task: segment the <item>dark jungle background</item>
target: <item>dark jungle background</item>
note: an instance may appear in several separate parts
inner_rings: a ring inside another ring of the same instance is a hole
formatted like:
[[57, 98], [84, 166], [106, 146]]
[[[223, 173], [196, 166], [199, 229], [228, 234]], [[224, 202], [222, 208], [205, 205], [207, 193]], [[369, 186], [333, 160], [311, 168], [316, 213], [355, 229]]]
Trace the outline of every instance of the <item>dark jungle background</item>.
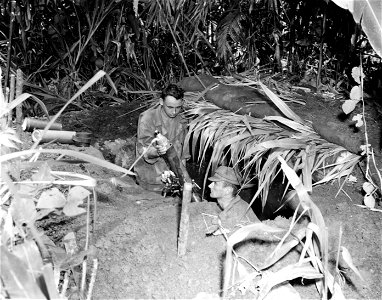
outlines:
[[[198, 1], [184, 0], [129, 1], [81, 0], [67, 1], [31, 0], [9, 1], [2, 0], [0, 4], [0, 58], [4, 79], [7, 83], [10, 75], [20, 68], [25, 76], [25, 90], [43, 99], [50, 112], [54, 112], [100, 69], [108, 73], [116, 88], [104, 78], [73, 103], [71, 109], [82, 109], [141, 99], [141, 95], [130, 92], [141, 90], [158, 90], [170, 82], [177, 82], [185, 76], [204, 73], [216, 76], [250, 72], [269, 75], [281, 72], [295, 82], [303, 80], [317, 88], [325, 86], [348, 92], [352, 85], [351, 68], [360, 64], [360, 54], [366, 75], [365, 91], [373, 96], [381, 95], [381, 59], [374, 53], [360, 27], [356, 25], [350, 12], [339, 7], [330, 1], [318, 0], [303, 1], [293, 0]], [[25, 113], [29, 115], [39, 114], [37, 106], [24, 104]]]

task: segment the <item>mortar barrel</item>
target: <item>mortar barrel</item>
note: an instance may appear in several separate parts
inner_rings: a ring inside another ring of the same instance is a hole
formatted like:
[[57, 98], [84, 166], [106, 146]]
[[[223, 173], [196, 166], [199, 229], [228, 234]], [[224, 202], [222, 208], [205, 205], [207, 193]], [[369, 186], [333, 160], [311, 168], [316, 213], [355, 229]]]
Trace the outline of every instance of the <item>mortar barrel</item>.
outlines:
[[[28, 131], [31, 132], [35, 129], [44, 129], [49, 122], [49, 120], [44, 120], [28, 118], [25, 118], [22, 124], [22, 127], [24, 131]], [[54, 123], [50, 126], [49, 130], [62, 130], [62, 124], [58, 123]]]
[[32, 138], [34, 142], [35, 142], [41, 138], [41, 142], [43, 143], [48, 142], [55, 140], [55, 142], [66, 144], [72, 144], [73, 142], [73, 138], [77, 132], [73, 131], [64, 131], [50, 130], [46, 131], [43, 135], [43, 130], [34, 130], [32, 134]]

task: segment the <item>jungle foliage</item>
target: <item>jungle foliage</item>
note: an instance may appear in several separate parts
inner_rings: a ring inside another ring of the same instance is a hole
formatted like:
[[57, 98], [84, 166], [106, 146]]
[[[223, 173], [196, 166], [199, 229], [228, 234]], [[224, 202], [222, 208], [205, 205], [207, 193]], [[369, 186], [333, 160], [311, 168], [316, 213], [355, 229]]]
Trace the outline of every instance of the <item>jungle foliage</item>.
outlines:
[[[356, 25], [350, 13], [332, 3], [321, 0], [300, 1], [294, 0], [187, 1], [161, 0], [152, 1], [124, 0], [77, 0], [73, 1], [25, 0], [2, 0], [1, 5], [0, 37], [0, 59], [7, 83], [9, 74], [20, 68], [26, 76], [28, 89], [44, 98], [49, 108], [64, 104], [80, 87], [100, 69], [108, 73], [118, 89], [118, 94], [106, 80], [100, 82], [77, 101], [77, 108], [98, 106], [112, 102], [130, 101], [137, 96], [130, 91], [159, 89], [169, 82], [176, 82], [185, 76], [203, 73], [214, 75], [228, 75], [256, 69], [267, 74], [284, 70], [297, 80], [310, 78], [312, 85], [319, 86], [323, 84], [347, 89], [352, 77], [348, 75], [352, 66], [359, 64], [359, 53], [364, 54], [364, 68], [370, 85], [376, 80], [381, 68], [380, 59], [374, 56], [372, 50], [360, 28]], [[319, 66], [321, 76], [317, 76]]]
[[[177, 82], [185, 76], [204, 73], [212, 75], [229, 75], [254, 71], [260, 75], [284, 72], [297, 81], [303, 79], [317, 88], [323, 85], [345, 89], [352, 84], [351, 77], [346, 75], [354, 65], [359, 65], [359, 53], [365, 54], [363, 63], [369, 83], [378, 78], [376, 74], [381, 70], [380, 59], [375, 57], [362, 32], [355, 24], [350, 14], [331, 3], [323, 0], [246, 0], [232, 1], [206, 0], [202, 1], [168, 0], [145, 1], [101, 0], [1, 0], [0, 5], [0, 60], [5, 80], [0, 82], [1, 117], [6, 116], [11, 110], [31, 97], [44, 100], [41, 106], [51, 111], [62, 107], [45, 129], [49, 127], [67, 107], [81, 109], [138, 99], [136, 91], [150, 91], [159, 89], [168, 82]], [[80, 174], [53, 171], [37, 154], [32, 161], [40, 167], [37, 173], [25, 180], [20, 177], [20, 165], [13, 161], [16, 157], [25, 160], [29, 154], [50, 153], [71, 156], [131, 175], [130, 171], [100, 159], [74, 152], [55, 149], [36, 150], [38, 140], [30, 150], [11, 152], [21, 143], [12, 129], [1, 119], [3, 173], [4, 181], [0, 187], [3, 205], [9, 205], [10, 209], [2, 210], [1, 217], [6, 220], [1, 238], [3, 243], [2, 260], [10, 263], [1, 265], [5, 290], [9, 297], [51, 298], [66, 297], [71, 274], [78, 279], [75, 283], [79, 296], [90, 300], [98, 262], [90, 237], [90, 193], [78, 187], [85, 186], [93, 188], [93, 225], [95, 223], [97, 197], [94, 188], [97, 180]], [[261, 193], [264, 206], [269, 183], [282, 168], [300, 198], [303, 209], [311, 212], [311, 226], [317, 225], [320, 230], [309, 228], [298, 237], [306, 240], [300, 262], [304, 259], [308, 247], [321, 245], [320, 251], [310, 251], [308, 260], [314, 267], [289, 266], [273, 277], [271, 283], [263, 281], [259, 298], [265, 296], [273, 285], [298, 277], [313, 278], [325, 278], [322, 299], [327, 299], [326, 291], [337, 284], [328, 272], [328, 261], [318, 257], [327, 257], [327, 239], [321, 214], [307, 195], [312, 187], [311, 173], [318, 169], [326, 158], [343, 150], [322, 140], [308, 125], [302, 124], [284, 107], [284, 113], [288, 118], [248, 119], [244, 116], [212, 111], [209, 103], [210, 114], [201, 111], [201, 106], [189, 112], [198, 115], [191, 124], [193, 135], [188, 137], [195, 150], [198, 137], [201, 145], [216, 145], [209, 165], [219, 162], [225, 148], [230, 147], [232, 157], [244, 166], [245, 180], [250, 183], [252, 179], [251, 167], [256, 171], [260, 187], [253, 199]], [[86, 212], [86, 243], [82, 252], [75, 251], [65, 244], [66, 252], [36, 231], [35, 221], [55, 211], [71, 217], [85, 212], [80, 206], [86, 197], [88, 206]], [[11, 75], [20, 69], [24, 72], [27, 91], [8, 104], [3, 93]], [[351, 154], [335, 164], [327, 176], [329, 181], [335, 177], [348, 177], [360, 157]], [[275, 262], [297, 245], [297, 241], [282, 243], [291, 232], [287, 232], [275, 252], [277, 257], [265, 261], [264, 269]], [[232, 251], [233, 245], [254, 229], [268, 230], [261, 223], [260, 228], [245, 228], [227, 242], [228, 259]], [[303, 186], [286, 164], [295, 155], [294, 169], [303, 174]], [[293, 135], [274, 123], [275, 120], [294, 130]], [[69, 269], [82, 264], [82, 277]], [[51, 188], [51, 184], [64, 185], [65, 194], [56, 188]], [[226, 271], [224, 282], [226, 294], [230, 277]], [[53, 261], [57, 254], [64, 258], [57, 264]], [[231, 261], [226, 259], [226, 270], [232, 270]], [[340, 289], [332, 296], [343, 299]], [[66, 274], [62, 282], [59, 275], [63, 270]], [[86, 276], [90, 276], [89, 286], [86, 286]], [[37, 206], [30, 200], [38, 197]], [[91, 273], [87, 267], [88, 259], [91, 264]], [[313, 232], [318, 236], [315, 242], [312, 238]], [[51, 245], [50, 251], [46, 251], [46, 243]], [[69, 190], [66, 186], [79, 185]], [[267, 162], [262, 163], [267, 152]], [[370, 194], [377, 189], [373, 185]], [[30, 160], [26, 165], [32, 169]], [[20, 287], [19, 282], [27, 283]], [[297, 215], [297, 208], [292, 223]]]

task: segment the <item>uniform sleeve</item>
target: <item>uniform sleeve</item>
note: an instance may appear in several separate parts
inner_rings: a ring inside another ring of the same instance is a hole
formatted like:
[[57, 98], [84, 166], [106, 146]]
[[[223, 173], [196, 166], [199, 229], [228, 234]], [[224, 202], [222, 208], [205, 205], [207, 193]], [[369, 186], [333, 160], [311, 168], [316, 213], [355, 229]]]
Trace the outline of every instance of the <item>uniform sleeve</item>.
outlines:
[[188, 132], [188, 121], [186, 121], [183, 125], [183, 134], [181, 143], [182, 147], [182, 152], [181, 159], [184, 160], [189, 160], [191, 157], [189, 149], [189, 143], [186, 143], [185, 140], [186, 137]]
[[191, 157], [189, 151], [189, 149], [188, 144], [186, 148], [184, 144], [184, 139], [185, 135], [183, 134], [179, 136], [173, 143], [173, 145], [181, 160], [187, 160]]
[[[154, 125], [145, 114], [141, 114], [138, 121], [137, 138], [137, 155], [142, 155], [143, 152], [147, 150], [148, 147], [154, 147], [149, 145], [154, 138], [155, 127]], [[148, 158], [146, 154], [143, 157], [146, 162], [150, 164], [153, 164], [158, 161], [159, 157], [157, 158], [151, 158], [153, 159]]]
[[176, 134], [170, 141], [174, 147], [178, 155], [181, 160], [187, 160], [191, 157], [190, 155], [188, 143], [186, 146], [185, 143], [185, 138], [187, 134], [188, 130], [188, 124], [187, 120], [184, 119], [180, 121], [179, 126], [180, 126], [177, 130], [176, 128], [177, 133]]
[[[187, 143], [186, 145], [185, 140], [184, 138], [183, 140], [183, 144], [182, 159], [187, 160], [189, 160], [191, 157], [189, 149], [189, 144]], [[184, 137], [185, 138], [187, 134], [187, 131]]]
[[246, 225], [253, 222], [260, 222], [254, 213], [252, 209], [250, 209], [246, 212], [248, 205], [244, 201], [238, 203], [233, 206], [227, 211], [223, 211], [219, 216], [220, 219], [223, 227], [232, 231], [236, 225]]

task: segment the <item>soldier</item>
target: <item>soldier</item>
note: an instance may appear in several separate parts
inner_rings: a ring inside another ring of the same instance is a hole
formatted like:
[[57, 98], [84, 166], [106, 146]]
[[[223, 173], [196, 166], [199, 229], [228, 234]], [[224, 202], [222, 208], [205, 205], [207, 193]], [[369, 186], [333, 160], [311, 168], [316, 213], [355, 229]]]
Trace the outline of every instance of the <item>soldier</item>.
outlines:
[[226, 166], [219, 166], [212, 177], [208, 178], [212, 183], [208, 186], [210, 189], [210, 196], [217, 199], [217, 201], [222, 210], [219, 214], [217, 219], [213, 221], [214, 226], [207, 233], [216, 235], [224, 233], [220, 230], [220, 226], [226, 234], [234, 230], [236, 226], [244, 225], [255, 222], [260, 222], [259, 220], [251, 208], [248, 208], [248, 203], [243, 200], [237, 193], [240, 182], [239, 176], [235, 173], [234, 169]]
[[[162, 156], [165, 154], [169, 143], [172, 144], [182, 164], [185, 165], [186, 160], [190, 157], [188, 149], [183, 150], [183, 145], [188, 123], [186, 119], [180, 114], [183, 110], [184, 97], [184, 91], [175, 84], [171, 84], [163, 89], [159, 103], [140, 114], [138, 124], [136, 151], [136, 158], [144, 153], [143, 157], [137, 163], [134, 170], [137, 174], [137, 183], [147, 190], [161, 192], [164, 186], [161, 177], [162, 173], [169, 168]], [[155, 137], [155, 131], [161, 132], [161, 143], [152, 142]]]

